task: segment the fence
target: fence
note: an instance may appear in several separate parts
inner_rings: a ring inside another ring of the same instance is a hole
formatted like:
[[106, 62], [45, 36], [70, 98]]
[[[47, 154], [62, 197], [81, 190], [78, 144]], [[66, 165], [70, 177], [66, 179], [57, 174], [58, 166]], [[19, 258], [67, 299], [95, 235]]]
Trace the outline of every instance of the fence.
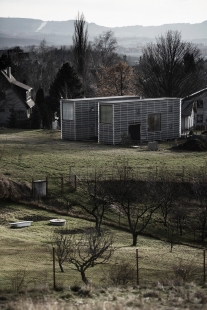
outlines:
[[[106, 171], [96, 171], [95, 167], [90, 169], [86, 169], [85, 167], [82, 169], [70, 169], [69, 174], [57, 176], [46, 176], [42, 179], [46, 181], [46, 190], [47, 194], [50, 194], [58, 196], [70, 190], [76, 190], [79, 185], [80, 187], [83, 181], [90, 180], [94, 180], [96, 176], [101, 176], [103, 181], [105, 178], [105, 180], [119, 177], [118, 170], [114, 167], [112, 167]], [[189, 181], [194, 177], [194, 173], [198, 173], [196, 166], [191, 168], [193, 169], [188, 169], [184, 166], [178, 166], [172, 169], [164, 169], [164, 171], [173, 177], [174, 176], [178, 182]], [[160, 170], [158, 166], [154, 166], [148, 165], [150, 166], [142, 166], [136, 167], [133, 172], [134, 176], [142, 180], [148, 179], [150, 175], [159, 175]], [[125, 168], [130, 169], [130, 166]], [[32, 184], [35, 182], [32, 180]]]
[[[95, 285], [135, 284], [142, 285], [148, 285], [159, 282], [164, 283], [171, 281], [177, 280], [202, 284], [206, 282], [206, 250], [192, 248], [179, 245], [175, 246], [173, 252], [170, 252], [169, 247], [159, 245], [159, 241], [157, 241], [158, 247], [156, 252], [151, 250], [143, 245], [136, 249], [131, 247], [124, 247], [116, 249], [113, 256], [107, 265], [101, 265], [101, 267], [90, 268], [86, 272], [88, 279]], [[63, 264], [64, 272], [61, 272], [54, 254], [54, 248], [45, 244], [30, 246], [24, 249], [18, 243], [8, 248], [4, 247], [0, 254], [0, 290], [18, 291], [27, 290], [27, 291], [36, 289], [41, 291], [61, 287], [67, 287], [78, 283], [82, 284], [80, 273], [70, 269], [67, 261]], [[125, 269], [130, 266], [130, 276], [126, 277], [126, 270], [120, 269], [123, 265]]]

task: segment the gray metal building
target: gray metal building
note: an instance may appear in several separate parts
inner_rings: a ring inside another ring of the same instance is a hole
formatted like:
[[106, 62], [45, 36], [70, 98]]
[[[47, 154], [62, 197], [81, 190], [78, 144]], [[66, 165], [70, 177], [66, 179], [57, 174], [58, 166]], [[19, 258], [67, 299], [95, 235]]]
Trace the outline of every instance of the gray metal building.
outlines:
[[139, 142], [156, 141], [160, 141], [179, 138], [181, 135], [181, 107], [180, 98], [161, 98], [157, 99], [137, 99], [113, 102], [111, 101], [100, 102], [99, 105], [98, 143], [115, 144], [120, 144], [123, 133], [130, 135], [132, 141]]
[[98, 139], [98, 104], [103, 101], [110, 100], [110, 101], [125, 100], [134, 99], [140, 97], [130, 96], [116, 96], [114, 97], [103, 97], [91, 98], [69, 99], [61, 99], [60, 104], [60, 110], [61, 132], [61, 138], [63, 139], [77, 141], [96, 139]]
[[120, 144], [122, 139], [123, 134], [130, 136], [132, 141], [139, 143], [153, 141], [160, 141], [180, 138], [181, 134], [181, 102], [180, 98], [169, 98], [141, 99], [138, 97], [109, 97], [95, 98], [73, 99], [62, 99], [60, 104], [61, 110], [61, 135], [62, 139], [75, 140], [89, 140], [96, 137], [99, 143], [108, 144]]

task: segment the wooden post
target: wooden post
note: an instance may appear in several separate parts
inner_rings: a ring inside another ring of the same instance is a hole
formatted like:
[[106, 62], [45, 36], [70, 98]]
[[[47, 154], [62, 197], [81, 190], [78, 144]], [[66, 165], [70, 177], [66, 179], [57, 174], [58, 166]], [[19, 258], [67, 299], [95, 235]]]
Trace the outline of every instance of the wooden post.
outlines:
[[34, 196], [34, 192], [33, 188], [34, 184], [33, 185], [34, 181], [32, 177], [32, 196]]
[[136, 249], [136, 267], [137, 271], [136, 269], [137, 281], [137, 285], [139, 285], [139, 271], [138, 258], [138, 249]]
[[182, 183], [184, 180], [185, 168], [183, 165], [182, 178]]
[[206, 250], [203, 250], [203, 273], [204, 285], [206, 282]]
[[76, 176], [76, 175], [75, 173], [74, 178], [74, 186], [76, 192], [77, 183]]
[[55, 268], [55, 249], [53, 246], [53, 285], [54, 291], [56, 288], [56, 283]]
[[48, 193], [48, 175], [46, 178], [46, 196]]
[[61, 176], [61, 193], [63, 193], [64, 187], [63, 176]]

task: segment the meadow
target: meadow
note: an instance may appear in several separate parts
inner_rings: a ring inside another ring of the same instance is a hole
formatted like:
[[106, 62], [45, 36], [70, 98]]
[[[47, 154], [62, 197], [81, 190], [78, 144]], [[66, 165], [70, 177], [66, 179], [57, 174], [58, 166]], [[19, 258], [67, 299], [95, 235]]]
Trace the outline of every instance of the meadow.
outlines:
[[112, 173], [114, 165], [127, 160], [128, 164], [140, 173], [144, 174], [150, 170], [158, 168], [167, 169], [173, 173], [182, 174], [184, 169], [187, 178], [193, 170], [197, 170], [207, 162], [207, 156], [206, 152], [179, 152], [173, 151], [171, 147], [175, 145], [174, 141], [167, 141], [158, 145], [158, 151], [154, 152], [148, 151], [146, 145], [142, 145], [138, 148], [119, 146], [103, 145], [92, 141], [78, 142], [61, 140], [60, 131], [30, 130], [0, 130], [0, 165], [1, 173], [8, 176], [13, 179], [18, 180], [31, 182], [32, 179], [41, 179], [47, 176], [58, 176], [68, 174], [71, 168], [78, 174], [83, 175], [95, 170], [103, 170], [107, 173]]
[[[114, 245], [116, 249], [111, 261], [106, 265], [88, 269], [88, 276], [91, 282], [91, 286], [80, 293], [83, 286], [80, 275], [65, 264], [65, 272], [61, 273], [56, 265], [56, 284], [59, 292], [51, 292], [53, 287], [53, 268], [51, 238], [55, 228], [48, 224], [50, 219], [60, 217], [66, 219], [67, 224], [66, 228], [77, 236], [94, 225], [91, 221], [66, 214], [62, 214], [42, 208], [41, 202], [34, 201], [23, 204], [19, 204], [2, 200], [0, 206], [0, 238], [1, 248], [0, 259], [1, 271], [0, 290], [3, 297], [2, 306], [11, 306], [10, 301], [16, 299], [15, 309], [28, 309], [27, 295], [32, 294], [40, 299], [38, 308], [30, 303], [31, 309], [40, 309], [46, 307], [43, 302], [47, 302], [48, 309], [56, 309], [57, 305], [54, 300], [61, 299], [58, 309], [66, 309], [69, 304], [72, 309], [103, 309], [106, 300], [105, 309], [123, 309], [140, 307], [140, 309], [167, 309], [171, 307], [183, 307], [188, 303], [189, 309], [203, 309], [207, 302], [204, 297], [207, 291], [203, 283], [203, 249], [192, 247], [186, 245], [176, 244], [171, 253], [169, 243], [161, 240], [139, 235], [138, 241], [139, 259], [139, 285], [137, 285], [136, 270], [136, 248], [131, 246], [131, 235], [125, 231], [105, 225], [103, 229], [110, 230], [114, 237]], [[61, 140], [59, 131], [31, 130], [10, 130], [0, 129], [0, 173], [15, 181], [26, 181], [31, 183], [32, 179], [43, 179], [47, 176], [55, 176], [68, 175], [71, 169], [81, 176], [91, 173], [95, 170], [103, 170], [108, 174], [113, 174], [113, 166], [126, 160], [129, 165], [144, 175], [150, 170], [166, 169], [178, 175], [184, 175], [189, 179], [194, 171], [206, 164], [207, 156], [206, 152], [176, 152], [170, 148], [175, 145], [173, 141], [160, 144], [157, 152], [148, 151], [146, 145], [142, 145], [138, 148], [119, 146], [100, 145], [95, 142], [74, 142]], [[134, 271], [133, 286], [123, 286], [119, 288], [113, 285], [110, 278], [111, 267], [124, 262], [130, 263]], [[33, 219], [32, 225], [23, 229], [11, 229], [10, 222]], [[179, 268], [185, 268], [187, 273], [187, 281], [177, 272]], [[79, 287], [77, 293], [71, 289], [75, 286]], [[83, 298], [94, 297], [88, 302]], [[19, 293], [23, 294], [23, 299], [19, 299]]]

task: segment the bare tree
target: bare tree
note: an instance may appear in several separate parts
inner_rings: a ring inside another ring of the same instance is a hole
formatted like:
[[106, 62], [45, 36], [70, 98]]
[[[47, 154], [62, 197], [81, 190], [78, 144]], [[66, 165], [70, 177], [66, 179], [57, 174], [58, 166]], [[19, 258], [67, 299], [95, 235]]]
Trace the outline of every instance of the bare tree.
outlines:
[[147, 47], [143, 49], [143, 56], [141, 57], [137, 72], [137, 80], [138, 92], [145, 97], [184, 97], [206, 86], [203, 77], [203, 63], [199, 49], [194, 45], [188, 42], [181, 41], [181, 34], [176, 31], [168, 31], [164, 36], [162, 35], [156, 39], [156, 44], [151, 43]]
[[122, 61], [117, 64], [110, 67], [104, 68], [106, 67], [101, 67], [97, 72], [97, 95], [100, 96], [117, 96], [130, 95], [134, 95], [136, 94], [136, 90], [134, 82], [135, 81], [135, 77], [134, 72], [131, 66], [130, 66], [126, 63]]
[[117, 46], [117, 41], [115, 37], [114, 38], [114, 34], [111, 30], [106, 32], [102, 33], [97, 39], [96, 37], [94, 41], [92, 44], [92, 52], [91, 56], [92, 66], [97, 69], [100, 67], [104, 67], [105, 68], [110, 67], [118, 62], [119, 58], [116, 52]]
[[100, 237], [95, 230], [87, 234], [82, 235], [80, 239], [73, 240], [72, 249], [69, 254], [69, 263], [72, 267], [71, 268], [78, 271], [81, 275], [83, 282], [87, 285], [89, 284], [89, 280], [86, 276], [86, 271], [90, 268], [100, 264], [102, 265], [107, 262], [111, 257], [114, 251], [113, 244], [113, 239], [111, 235], [105, 232]]
[[84, 188], [85, 196], [86, 200], [84, 199], [81, 200], [79, 195], [78, 198], [74, 203], [79, 206], [86, 212], [94, 218], [95, 222], [95, 227], [96, 231], [99, 236], [101, 235], [101, 227], [106, 210], [110, 207], [111, 201], [111, 200], [108, 194], [108, 182], [103, 180], [102, 174], [95, 172], [95, 174], [93, 178], [88, 178], [87, 182], [86, 183], [86, 188]]
[[55, 250], [55, 254], [60, 268], [61, 272], [64, 272], [63, 265], [63, 263], [67, 260], [72, 247], [72, 240], [70, 236], [65, 234], [65, 230], [61, 230], [57, 232], [55, 231], [52, 236], [52, 246], [53, 246]]
[[[113, 180], [109, 189], [114, 203], [117, 208], [122, 214], [126, 216], [128, 224], [129, 229], [132, 235], [133, 243], [132, 241], [132, 246], [137, 246], [137, 241], [138, 235], [146, 228], [150, 221], [154, 212], [160, 207], [159, 203], [151, 200], [149, 200], [149, 192], [145, 182], [139, 181], [131, 168], [127, 166], [123, 166], [118, 170], [119, 174], [119, 180]], [[152, 189], [152, 183], [150, 183], [150, 189]]]

